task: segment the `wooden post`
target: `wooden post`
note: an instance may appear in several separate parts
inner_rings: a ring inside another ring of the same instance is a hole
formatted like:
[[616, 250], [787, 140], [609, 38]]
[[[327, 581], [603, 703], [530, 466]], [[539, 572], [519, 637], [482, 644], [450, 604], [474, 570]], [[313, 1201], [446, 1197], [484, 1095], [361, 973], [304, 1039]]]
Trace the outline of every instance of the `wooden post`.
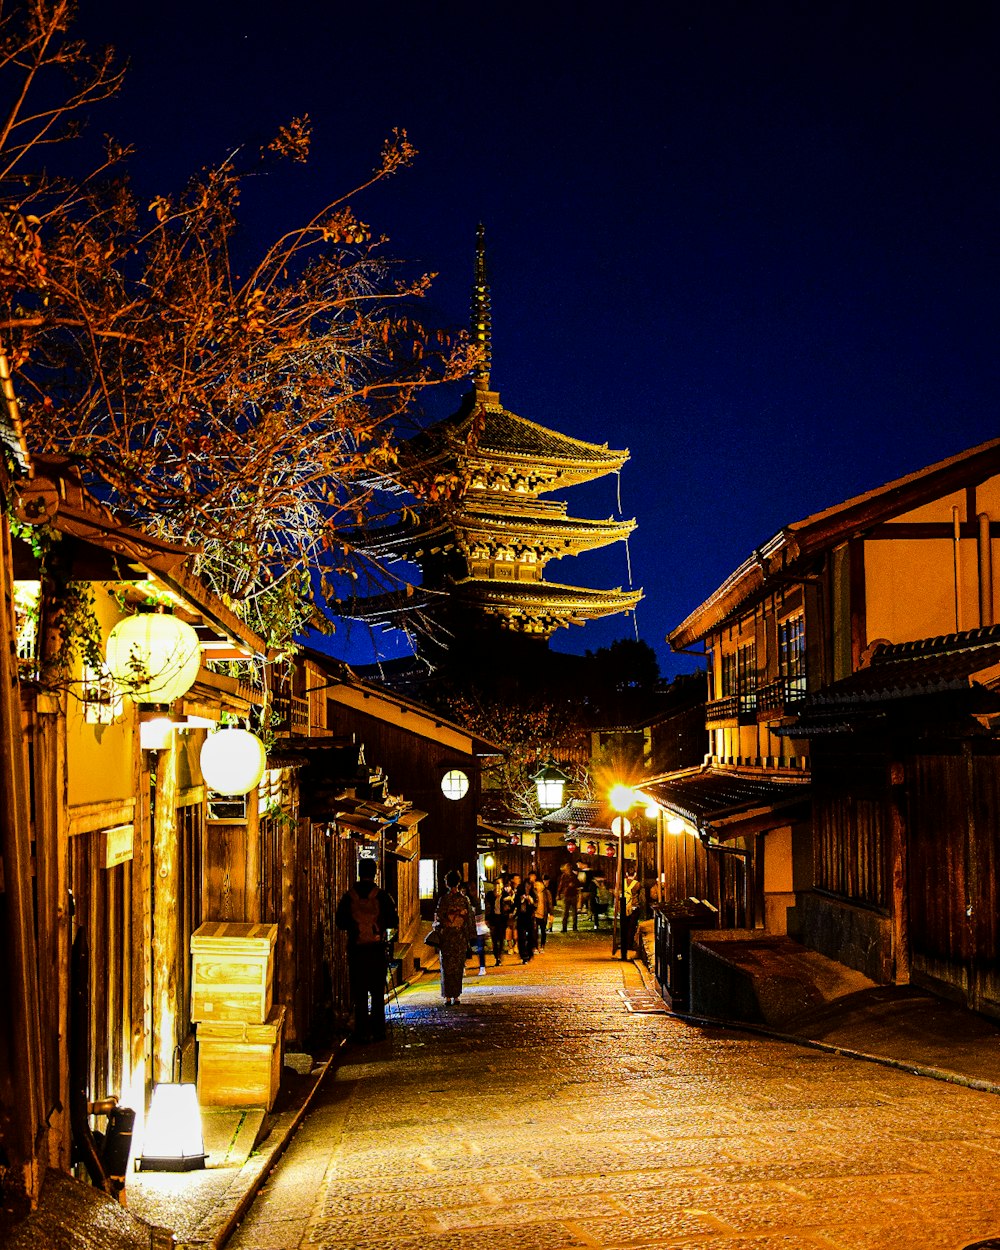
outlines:
[[152, 835], [152, 973], [153, 1082], [173, 1080], [174, 1051], [179, 1039], [177, 1015], [178, 1011], [178, 956], [177, 941], [179, 905], [176, 754], [172, 746], [157, 753], [154, 816]]
[[892, 761], [889, 768], [890, 780], [890, 852], [892, 879], [891, 944], [894, 982], [898, 984], [908, 984], [910, 979], [909, 919], [908, 908], [908, 865], [906, 827], [904, 810], [905, 794], [905, 771], [902, 761]]
[[70, 982], [70, 907], [68, 871], [67, 789], [65, 695], [40, 694], [35, 699], [33, 771], [35, 820], [36, 877], [39, 977], [45, 1073], [46, 1102], [52, 1109], [49, 1116], [49, 1165], [69, 1172], [71, 1160], [71, 1131], [69, 1121], [69, 1056], [67, 1048]]
[[[10, 1115], [0, 1137], [12, 1177], [17, 1177], [29, 1205], [36, 1204], [47, 1160], [39, 1157], [36, 1141], [44, 1119], [43, 1080], [38, 975], [32, 878], [27, 773], [22, 730], [22, 712], [16, 653], [16, 627], [13, 598], [12, 556], [6, 512], [0, 507], [0, 844], [4, 873], [4, 923], [1, 930], [3, 965], [0, 980], [10, 1039], [9, 1071], [0, 1085], [0, 1108]], [[7, 482], [0, 479], [0, 505], [5, 501]], [[1, 1105], [10, 1101], [9, 1110]]]

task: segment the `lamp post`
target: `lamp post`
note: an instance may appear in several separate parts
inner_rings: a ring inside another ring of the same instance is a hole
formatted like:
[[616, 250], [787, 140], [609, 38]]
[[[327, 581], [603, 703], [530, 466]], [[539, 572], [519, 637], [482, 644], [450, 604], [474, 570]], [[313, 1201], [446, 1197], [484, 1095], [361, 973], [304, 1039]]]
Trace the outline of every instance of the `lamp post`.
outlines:
[[[618, 885], [618, 932], [620, 959], [627, 962], [628, 954], [624, 937], [624, 925], [626, 901], [624, 860], [625, 854], [625, 837], [632, 827], [624, 814], [636, 804], [637, 796], [632, 788], [618, 783], [610, 791], [609, 798], [612, 806], [619, 814], [612, 822], [612, 832], [617, 834], [619, 842]], [[614, 953], [614, 939], [612, 954]]]

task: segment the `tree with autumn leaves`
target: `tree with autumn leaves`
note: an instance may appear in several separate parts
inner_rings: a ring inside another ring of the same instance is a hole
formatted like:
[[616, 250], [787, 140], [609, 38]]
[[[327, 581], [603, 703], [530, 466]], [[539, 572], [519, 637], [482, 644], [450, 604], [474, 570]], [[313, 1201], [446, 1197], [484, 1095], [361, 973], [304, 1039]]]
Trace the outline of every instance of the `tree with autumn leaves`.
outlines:
[[108, 140], [86, 173], [68, 176], [54, 172], [59, 141], [78, 138], [81, 122], [122, 84], [113, 53], [94, 54], [73, 39], [71, 0], [27, 0], [0, 15], [0, 331], [0, 343], [11, 364], [30, 450], [66, 456], [79, 466], [87, 486], [127, 522], [200, 549], [195, 571], [249, 624], [280, 647], [317, 614], [312, 604], [345, 576], [356, 582], [374, 570], [350, 538], [394, 502], [395, 428], [423, 388], [466, 376], [475, 358], [469, 343], [426, 330], [416, 312], [431, 276], [410, 274], [385, 254], [385, 242], [355, 215], [350, 203], [362, 190], [409, 165], [416, 153], [402, 130], [390, 136], [369, 179], [237, 265], [233, 252], [244, 182], [278, 160], [306, 161], [312, 132], [308, 118], [293, 119], [259, 154], [239, 154], [193, 175], [184, 190], [140, 202], [127, 176], [129, 153]]

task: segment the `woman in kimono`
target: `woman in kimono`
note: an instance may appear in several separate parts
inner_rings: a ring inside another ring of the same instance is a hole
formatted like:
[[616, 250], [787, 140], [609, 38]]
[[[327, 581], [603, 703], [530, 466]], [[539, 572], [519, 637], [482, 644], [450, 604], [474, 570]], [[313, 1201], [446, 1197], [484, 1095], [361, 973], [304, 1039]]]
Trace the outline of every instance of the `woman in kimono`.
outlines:
[[439, 902], [434, 922], [440, 934], [439, 950], [441, 994], [446, 1006], [458, 1003], [462, 990], [464, 968], [468, 952], [476, 938], [476, 927], [475, 916], [469, 900], [460, 888], [462, 876], [454, 869], [446, 875], [447, 891]]

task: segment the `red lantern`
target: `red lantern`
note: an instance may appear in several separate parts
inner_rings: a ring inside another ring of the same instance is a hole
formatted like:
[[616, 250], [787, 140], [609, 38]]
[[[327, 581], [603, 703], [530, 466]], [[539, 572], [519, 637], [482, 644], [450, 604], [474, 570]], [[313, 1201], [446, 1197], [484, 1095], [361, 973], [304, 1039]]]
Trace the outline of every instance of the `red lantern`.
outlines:
[[569, 840], [566, 845], [566, 849], [569, 854], [575, 854], [577, 850], [577, 844], [575, 840]]
[[616, 853], [614, 846], [612, 844], [608, 844], [605, 852], [607, 857], [614, 857]]
[[586, 854], [591, 855], [595, 855], [597, 852], [597, 847], [595, 843], [591, 841], [586, 844]]
[[510, 838], [511, 845], [519, 845], [520, 841], [520, 837], [516, 834], [512, 834]]

